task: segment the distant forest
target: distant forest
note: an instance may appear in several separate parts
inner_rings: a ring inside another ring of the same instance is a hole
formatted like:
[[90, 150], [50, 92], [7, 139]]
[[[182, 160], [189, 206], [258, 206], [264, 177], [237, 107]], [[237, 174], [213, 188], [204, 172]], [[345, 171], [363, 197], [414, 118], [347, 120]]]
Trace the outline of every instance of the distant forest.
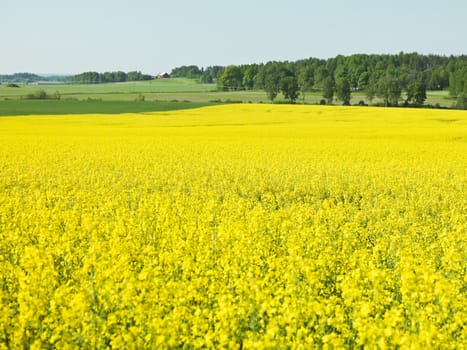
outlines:
[[0, 83], [16, 83], [25, 84], [43, 81], [67, 82], [72, 78], [69, 76], [63, 76], [59, 75], [55, 76], [41, 76], [36, 74], [30, 73], [13, 73], [15, 74], [4, 75], [0, 75]]
[[116, 71], [114, 72], [107, 72], [103, 73], [93, 72], [86, 72], [73, 76], [72, 82], [78, 84], [86, 84], [109, 83], [123, 82], [134, 81], [138, 81], [151, 80], [155, 78], [150, 75], [143, 74], [138, 71], [134, 71], [126, 73], [121, 71]]
[[85, 72], [72, 76], [42, 76], [30, 73], [17, 73], [9, 75], [0, 75], [0, 83], [17, 83], [26, 84], [44, 81], [44, 82], [48, 81], [81, 84], [88, 84], [109, 83], [133, 81], [139, 81], [150, 80], [154, 78], [153, 76], [144, 74], [138, 71], [133, 71], [128, 73], [120, 71], [100, 73], [92, 71], [90, 72]]
[[336, 99], [345, 105], [349, 104], [352, 92], [364, 92], [370, 102], [376, 97], [380, 98], [385, 106], [396, 106], [401, 104], [419, 107], [425, 103], [427, 90], [448, 90], [451, 97], [456, 99], [458, 108], [467, 109], [467, 55], [455, 56], [423, 55], [416, 53], [401, 53], [392, 55], [386, 54], [357, 54], [349, 56], [340, 55], [333, 58], [325, 59], [312, 58], [289, 62], [272, 61], [268, 63], [224, 66], [211, 66], [204, 69], [194, 65], [178, 67], [172, 70], [171, 76], [197, 79], [204, 83], [217, 83], [219, 90], [227, 91], [263, 89], [272, 102], [280, 92], [293, 104], [301, 95], [303, 99], [307, 91], [322, 90], [323, 98], [322, 103], [329, 103]]

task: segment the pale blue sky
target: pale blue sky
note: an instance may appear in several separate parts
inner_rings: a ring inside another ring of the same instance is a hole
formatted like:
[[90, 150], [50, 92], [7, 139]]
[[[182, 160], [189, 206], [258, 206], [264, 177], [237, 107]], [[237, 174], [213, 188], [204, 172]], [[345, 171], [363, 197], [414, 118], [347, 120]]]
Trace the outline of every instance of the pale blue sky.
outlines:
[[467, 0], [395, 0], [389, 1], [351, 0], [289, 0], [285, 1], [267, 0], [194, 0], [0, 0], [0, 74], [23, 72], [72, 74], [87, 71], [137, 70], [151, 74], [172, 69], [177, 66], [195, 64], [199, 66], [258, 63], [273, 60], [294, 60], [311, 57], [328, 58], [339, 54], [416, 52], [449, 55], [467, 54]]

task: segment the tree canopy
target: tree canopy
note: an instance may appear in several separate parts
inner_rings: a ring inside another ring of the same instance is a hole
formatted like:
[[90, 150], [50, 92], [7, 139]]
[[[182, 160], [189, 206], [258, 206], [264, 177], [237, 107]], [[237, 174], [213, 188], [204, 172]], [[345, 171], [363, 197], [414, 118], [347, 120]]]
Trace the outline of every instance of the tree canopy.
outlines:
[[403, 93], [408, 96], [404, 103], [419, 107], [425, 103], [427, 90], [444, 90], [448, 89], [452, 98], [458, 99], [458, 105], [462, 108], [467, 92], [467, 55], [453, 56], [427, 55], [402, 52], [398, 54], [359, 54], [348, 56], [341, 55], [327, 59], [310, 58], [291, 62], [283, 62], [273, 61], [265, 63], [223, 67], [217, 66], [202, 68], [195, 66], [183, 66], [172, 70], [171, 76], [198, 79], [203, 82], [217, 82], [221, 90], [239, 90], [262, 89], [272, 102], [280, 92], [290, 102], [294, 102], [301, 93], [304, 102], [306, 93], [312, 90], [321, 92], [328, 103], [332, 103], [335, 97], [344, 104], [349, 104], [352, 92], [363, 91], [370, 101], [377, 97], [381, 98], [385, 105], [399, 105], [403, 100]]
[[227, 91], [235, 91], [243, 89], [243, 75], [240, 67], [234, 65], [230, 65], [223, 70], [218, 79], [218, 86], [220, 90]]
[[134, 71], [126, 73], [121, 71], [116, 71], [114, 72], [107, 72], [103, 73], [93, 72], [85, 72], [74, 76], [72, 82], [78, 84], [87, 84], [110, 83], [120, 82], [135, 81], [139, 81], [150, 80], [154, 78], [149, 75], [143, 74], [138, 71]]

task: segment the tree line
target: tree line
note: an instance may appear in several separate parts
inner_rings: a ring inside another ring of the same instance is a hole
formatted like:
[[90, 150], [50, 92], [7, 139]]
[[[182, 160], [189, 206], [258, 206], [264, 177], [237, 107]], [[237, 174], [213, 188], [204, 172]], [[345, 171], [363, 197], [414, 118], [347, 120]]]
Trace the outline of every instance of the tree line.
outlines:
[[46, 80], [46, 78], [40, 76], [35, 74], [29, 73], [13, 73], [15, 74], [0, 75], [0, 83], [18, 83], [23, 84], [40, 81], [42, 80]]
[[154, 77], [150, 75], [143, 74], [138, 71], [134, 71], [126, 73], [121, 71], [110, 72], [100, 73], [90, 71], [92, 72], [84, 72], [74, 76], [73, 75], [72, 82], [76, 84], [90, 84], [109, 83], [150, 80], [154, 79]]
[[290, 103], [295, 103], [300, 96], [305, 101], [306, 93], [313, 90], [322, 92], [322, 103], [331, 103], [337, 101], [345, 105], [349, 105], [352, 92], [363, 92], [371, 104], [377, 96], [385, 106], [397, 106], [402, 104], [408, 106], [421, 106], [425, 103], [427, 90], [448, 90], [451, 97], [456, 99], [458, 108], [467, 108], [467, 55], [454, 56], [426, 55], [402, 52], [394, 55], [358, 54], [347, 56], [341, 55], [327, 59], [310, 58], [292, 62], [284, 61], [272, 61], [268, 63], [224, 66], [214, 66], [203, 68], [194, 65], [178, 67], [172, 70], [171, 76], [197, 79], [201, 82], [208, 83], [216, 82], [219, 90], [230, 91], [263, 89], [272, 103], [280, 92]]
[[66, 75], [53, 75], [41, 76], [36, 74], [30, 73], [16, 73], [12, 74], [0, 75], [0, 84], [28, 84], [38, 82], [57, 82], [70, 83], [72, 76]]

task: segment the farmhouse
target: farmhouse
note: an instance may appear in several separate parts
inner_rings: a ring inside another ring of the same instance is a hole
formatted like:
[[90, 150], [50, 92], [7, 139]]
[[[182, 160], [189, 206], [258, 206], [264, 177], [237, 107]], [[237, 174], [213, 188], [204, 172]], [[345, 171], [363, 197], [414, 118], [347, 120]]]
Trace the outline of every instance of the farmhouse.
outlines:
[[170, 78], [170, 76], [167, 72], [163, 72], [159, 74], [158, 73], [157, 78]]

